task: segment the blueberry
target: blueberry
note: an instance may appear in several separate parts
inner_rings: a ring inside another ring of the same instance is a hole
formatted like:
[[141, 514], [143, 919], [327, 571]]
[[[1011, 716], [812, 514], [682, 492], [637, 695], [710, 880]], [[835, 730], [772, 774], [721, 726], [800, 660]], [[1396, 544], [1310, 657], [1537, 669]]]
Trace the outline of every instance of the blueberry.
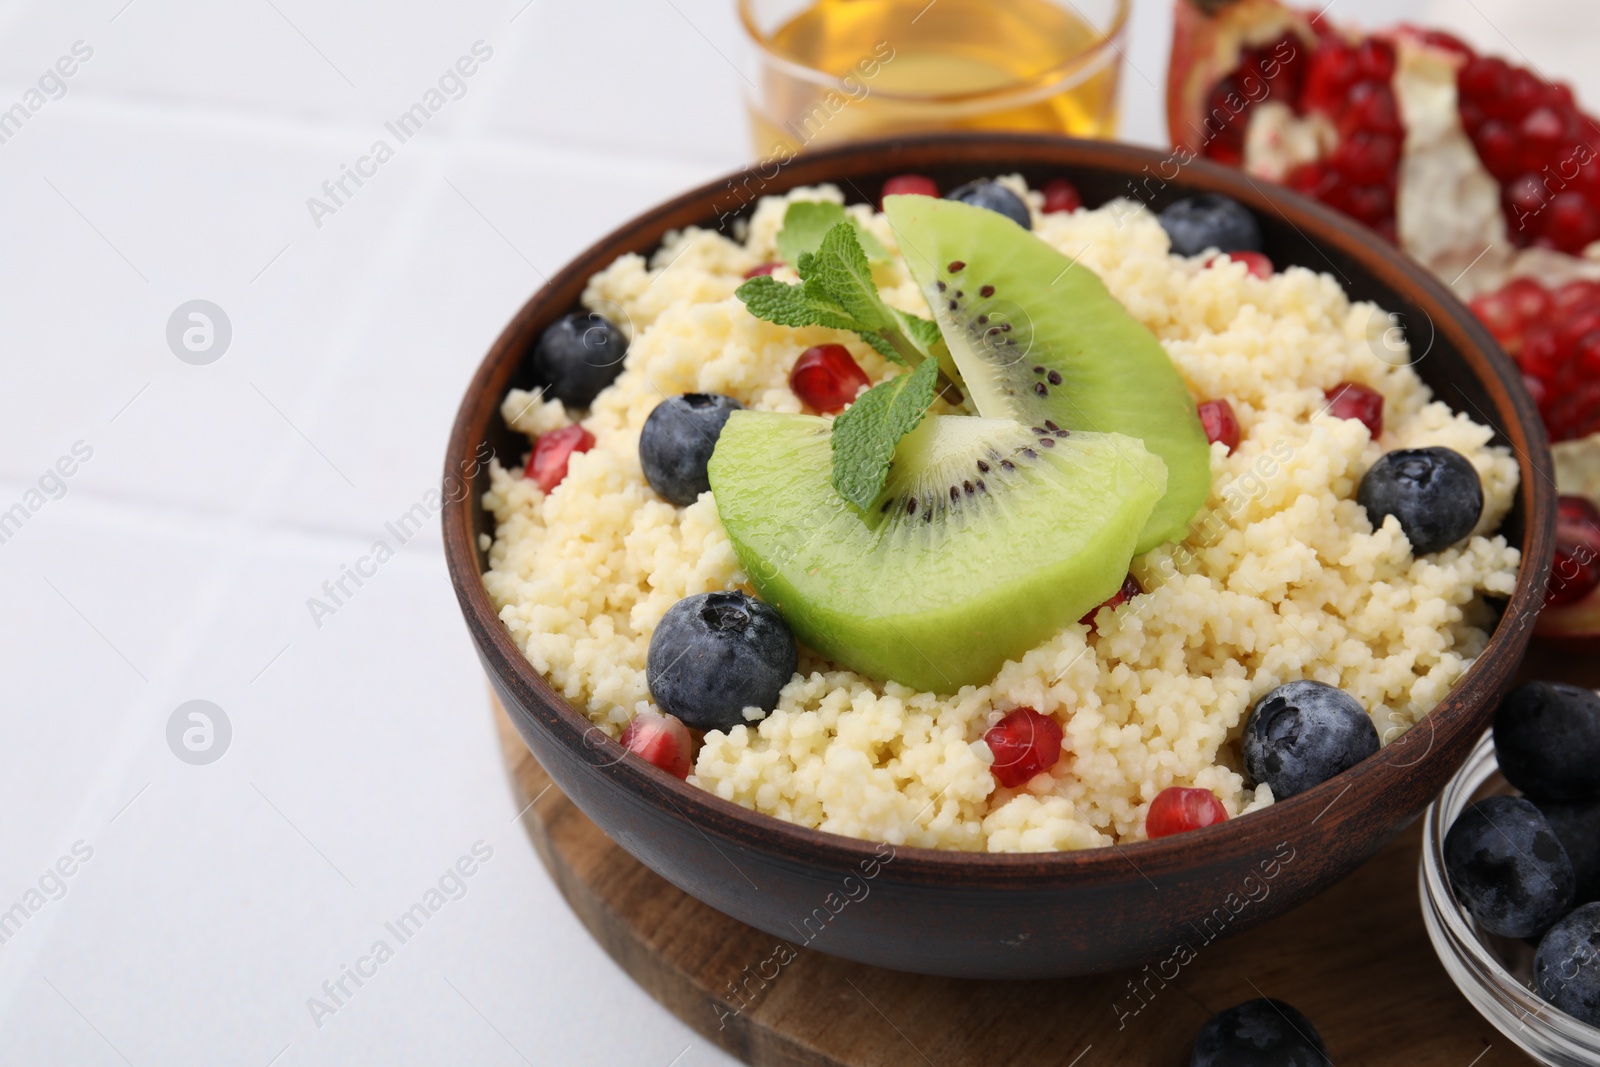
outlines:
[[960, 186], [948, 193], [945, 198], [996, 212], [1010, 219], [1025, 229], [1031, 230], [1031, 216], [1028, 206], [1020, 197], [1009, 189], [991, 180], [977, 180]]
[[1536, 805], [1545, 816], [1557, 838], [1567, 852], [1574, 869], [1576, 890], [1574, 904], [1586, 904], [1600, 900], [1600, 802], [1564, 803], [1536, 800]]
[[690, 393], [668, 399], [658, 404], [648, 417], [642, 430], [639, 443], [640, 463], [647, 481], [661, 497], [679, 506], [688, 506], [710, 488], [707, 467], [723, 426], [733, 411], [742, 409], [742, 405], [728, 396]]
[[1354, 765], [1379, 749], [1379, 737], [1369, 715], [1353, 697], [1337, 688], [1309, 679], [1278, 686], [1255, 704], [1246, 723], [1242, 746], [1245, 771], [1254, 784], [1269, 784], [1275, 799], [1282, 800], [1310, 789]]
[[616, 326], [600, 315], [581, 312], [562, 317], [546, 329], [536, 343], [533, 354], [534, 372], [548, 395], [558, 399], [568, 408], [588, 408], [601, 390], [612, 383], [621, 372], [628, 345], [626, 338]]
[[1445, 866], [1454, 895], [1485, 931], [1507, 937], [1526, 938], [1543, 932], [1570, 908], [1575, 894], [1575, 878], [1571, 861], [1543, 814], [1525, 797], [1493, 796], [1474, 802], [1459, 815], [1444, 838]]
[[1257, 221], [1249, 210], [1231, 198], [1212, 194], [1204, 194], [1176, 201], [1160, 212], [1159, 221], [1169, 238], [1172, 253], [1190, 257], [1213, 247], [1220, 252], [1262, 251], [1262, 236]]
[[1203, 1025], [1196, 1037], [1190, 1059], [1190, 1067], [1327, 1067], [1331, 1064], [1325, 1044], [1311, 1022], [1299, 1011], [1283, 1001], [1263, 998], [1245, 1002], [1215, 1014]]
[[1493, 730], [1496, 753], [1501, 771], [1508, 781], [1532, 800], [1581, 801], [1600, 799], [1600, 697], [1592, 691], [1565, 684], [1534, 681], [1523, 684], [1509, 693], [1496, 713]]
[[1388, 515], [1395, 515], [1415, 555], [1437, 552], [1469, 536], [1481, 516], [1484, 501], [1480, 478], [1471, 463], [1459, 453], [1442, 446], [1386, 452], [1364, 475], [1356, 497], [1376, 530]]
[[1534, 973], [1538, 994], [1561, 1011], [1591, 1026], [1600, 1026], [1600, 903], [1591, 903], [1578, 908], [1555, 924], [1543, 937], [1535, 954]]
[[781, 690], [797, 669], [797, 647], [788, 626], [773, 607], [740, 591], [707, 593], [684, 598], [668, 609], [653, 634], [647, 656], [647, 681], [659, 708], [698, 730], [727, 730], [747, 722], [742, 710], [753, 707], [768, 711], [775, 707]]

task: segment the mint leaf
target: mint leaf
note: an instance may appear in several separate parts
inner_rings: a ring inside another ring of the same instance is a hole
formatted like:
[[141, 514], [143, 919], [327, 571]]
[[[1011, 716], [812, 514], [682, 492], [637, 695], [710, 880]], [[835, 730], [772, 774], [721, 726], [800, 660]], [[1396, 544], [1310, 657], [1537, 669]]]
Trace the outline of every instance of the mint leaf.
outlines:
[[890, 258], [887, 249], [869, 232], [845, 212], [843, 207], [835, 203], [799, 201], [790, 204], [786, 209], [783, 226], [776, 238], [776, 245], [779, 256], [787, 263], [797, 264], [801, 255], [816, 252], [827, 232], [840, 223], [849, 222], [855, 231], [856, 238], [869, 259], [882, 261]]
[[807, 294], [804, 285], [783, 283], [769, 276], [759, 276], [740, 285], [735, 294], [757, 318], [777, 324], [796, 328], [812, 325], [861, 332], [870, 332], [871, 327], [858, 322], [841, 312], [835, 304], [815, 299]]
[[841, 496], [863, 511], [871, 506], [883, 489], [896, 446], [902, 437], [917, 426], [934, 400], [939, 361], [927, 358], [911, 373], [898, 375], [871, 388], [834, 420], [832, 431], [832, 483]]
[[906, 333], [916, 345], [931, 354], [935, 348], [942, 340], [940, 329], [936, 322], [903, 312], [895, 312]]

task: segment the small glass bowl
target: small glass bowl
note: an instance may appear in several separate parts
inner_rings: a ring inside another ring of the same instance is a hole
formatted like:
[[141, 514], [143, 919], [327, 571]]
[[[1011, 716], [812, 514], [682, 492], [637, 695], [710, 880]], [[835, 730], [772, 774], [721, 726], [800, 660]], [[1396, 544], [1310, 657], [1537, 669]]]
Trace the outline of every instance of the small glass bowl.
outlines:
[[1455, 902], [1445, 872], [1443, 850], [1444, 837], [1458, 814], [1470, 803], [1485, 796], [1516, 793], [1499, 774], [1491, 733], [1486, 733], [1425, 813], [1419, 881], [1422, 913], [1430, 939], [1447, 973], [1472, 1005], [1508, 1039], [1541, 1062], [1556, 1067], [1591, 1067], [1600, 1062], [1600, 1029], [1582, 1023], [1540, 999], [1533, 990], [1534, 947], [1522, 941], [1480, 932], [1471, 916]]

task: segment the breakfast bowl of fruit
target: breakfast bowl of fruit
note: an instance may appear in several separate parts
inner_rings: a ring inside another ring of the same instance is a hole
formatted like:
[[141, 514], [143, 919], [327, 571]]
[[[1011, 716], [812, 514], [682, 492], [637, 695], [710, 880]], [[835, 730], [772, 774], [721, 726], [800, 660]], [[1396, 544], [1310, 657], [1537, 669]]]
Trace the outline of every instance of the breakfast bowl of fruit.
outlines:
[[1288, 910], [1354, 870], [1416, 816], [1462, 762], [1513, 679], [1543, 598], [1556, 521], [1546, 438], [1519, 374], [1464, 304], [1390, 246], [1307, 200], [1207, 162], [1182, 165], [1142, 148], [1026, 135], [975, 134], [909, 138], [824, 150], [685, 193], [601, 240], [551, 279], [514, 317], [473, 378], [452, 431], [446, 469], [473, 486], [443, 513], [447, 564], [479, 656], [507, 716], [552, 779], [612, 840], [680, 889], [777, 938], [862, 962], [925, 974], [1002, 978], [1095, 973], [1155, 958], [1180, 960]]

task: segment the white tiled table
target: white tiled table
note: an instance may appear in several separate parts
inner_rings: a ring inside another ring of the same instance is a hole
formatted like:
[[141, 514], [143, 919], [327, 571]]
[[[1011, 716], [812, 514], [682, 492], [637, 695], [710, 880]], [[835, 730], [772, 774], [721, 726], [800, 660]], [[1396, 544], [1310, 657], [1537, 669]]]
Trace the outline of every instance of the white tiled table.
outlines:
[[[450, 590], [433, 520], [319, 627], [305, 605], [437, 482], [446, 428], [469, 374], [503, 323], [541, 279], [596, 236], [665, 196], [742, 163], [747, 151], [738, 66], [750, 63], [727, 0], [457, 0], [451, 3], [279, 0], [15, 0], [0, 4], [0, 111], [81, 40], [93, 54], [0, 150], [0, 512], [18, 502], [78, 441], [93, 454], [0, 548], [0, 908], [43, 902], [0, 947], [0, 1062], [7, 1064], [600, 1063], [689, 1066], [732, 1062], [653, 1003], [587, 938], [544, 873], [516, 821], [478, 669]], [[1467, 0], [1432, 5], [1338, 0], [1343, 18], [1440, 20], [1503, 52], [1497, 24], [1536, 62], [1592, 83], [1576, 4]], [[378, 138], [479, 40], [494, 50], [454, 98], [319, 226], [305, 204]], [[326, 1015], [306, 1004], [364, 955], [392, 922], [478, 842], [493, 853], [440, 912]], [[1137, 0], [1123, 104], [1128, 138], [1162, 144], [1160, 94], [1168, 32], [1164, 0]], [[166, 724], [177, 705], [199, 697], [223, 707], [234, 732], [225, 759], [192, 767], [168, 750]], [[180, 362], [165, 342], [168, 316], [196, 297], [223, 307], [233, 330], [227, 353], [207, 366]]]

